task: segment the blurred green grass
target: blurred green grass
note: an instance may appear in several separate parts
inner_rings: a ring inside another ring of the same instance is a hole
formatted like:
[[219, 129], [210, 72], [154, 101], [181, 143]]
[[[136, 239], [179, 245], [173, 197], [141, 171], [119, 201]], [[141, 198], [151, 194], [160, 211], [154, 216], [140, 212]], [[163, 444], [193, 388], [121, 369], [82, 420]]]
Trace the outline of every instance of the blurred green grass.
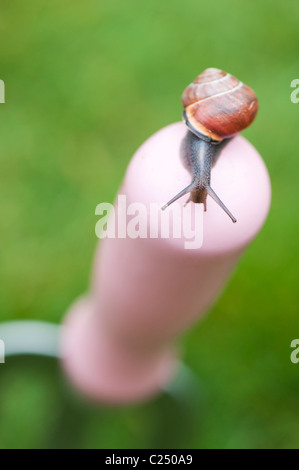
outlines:
[[1, 252], [0, 320], [32, 318], [59, 322], [72, 301], [88, 288], [92, 259], [96, 244], [94, 208], [101, 201], [113, 201], [131, 155], [145, 139], [158, 129], [181, 118], [180, 96], [184, 87], [204, 68], [212, 66], [229, 71], [253, 87], [259, 96], [260, 110], [256, 123], [244, 132], [264, 157], [271, 176], [273, 192], [272, 208], [265, 227], [246, 253], [227, 289], [210, 314], [182, 339], [186, 362], [201, 379], [201, 389], [192, 399], [192, 412], [165, 395], [149, 403], [122, 409], [95, 408], [79, 400], [65, 385], [58, 365], [50, 360], [15, 358], [0, 369], [0, 448], [71, 447], [183, 447], [220, 448], [241, 447], [298, 448], [299, 416], [299, 367], [290, 362], [290, 341], [299, 336], [298, 312], [298, 247], [297, 184], [299, 168], [297, 145], [299, 106], [290, 102], [290, 81], [299, 76], [298, 37], [299, 4], [295, 1], [217, 1], [173, 0], [141, 2], [135, 1], [59, 1], [30, 0], [26, 2], [2, 0], [0, 8], [0, 77], [6, 84], [6, 104], [0, 108], [0, 175]]

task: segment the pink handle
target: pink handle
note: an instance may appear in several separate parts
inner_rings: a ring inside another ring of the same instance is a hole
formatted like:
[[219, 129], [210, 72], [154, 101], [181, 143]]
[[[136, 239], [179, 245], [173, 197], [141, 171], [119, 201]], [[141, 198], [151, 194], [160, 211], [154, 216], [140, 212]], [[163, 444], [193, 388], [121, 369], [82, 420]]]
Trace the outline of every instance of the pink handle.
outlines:
[[[158, 392], [161, 387], [170, 381], [176, 369], [176, 361], [172, 346], [173, 338], [205, 313], [222, 289], [242, 252], [262, 227], [270, 206], [271, 189], [268, 173], [263, 161], [252, 145], [243, 137], [237, 136], [226, 146], [212, 171], [211, 185], [238, 220], [235, 225], [209, 196], [206, 211], [203, 216], [203, 246], [196, 249], [185, 249], [183, 238], [136, 238], [106, 239], [101, 242], [95, 261], [92, 289], [88, 297], [77, 302], [68, 314], [62, 343], [63, 363], [70, 380], [87, 395], [98, 400], [117, 403], [140, 400]], [[151, 203], [157, 202], [161, 205], [190, 183], [191, 178], [181, 161], [179, 151], [181, 142], [186, 132], [186, 126], [182, 123], [175, 123], [157, 132], [140, 147], [132, 159], [119, 194], [126, 195], [127, 205], [134, 202], [143, 202], [149, 211]], [[182, 207], [187, 199], [187, 194], [176, 203]]]

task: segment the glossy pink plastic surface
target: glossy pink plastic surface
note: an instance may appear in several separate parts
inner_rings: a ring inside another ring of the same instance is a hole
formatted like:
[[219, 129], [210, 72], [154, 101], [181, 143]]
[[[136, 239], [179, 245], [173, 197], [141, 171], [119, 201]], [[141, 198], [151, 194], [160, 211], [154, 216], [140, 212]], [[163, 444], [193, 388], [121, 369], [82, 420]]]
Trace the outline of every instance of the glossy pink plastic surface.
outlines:
[[[173, 348], [173, 340], [206, 312], [222, 291], [243, 251], [258, 233], [265, 220], [270, 206], [271, 190], [268, 172], [262, 159], [253, 146], [243, 136], [237, 136], [226, 146], [212, 171], [211, 180], [212, 187], [238, 220], [235, 225], [211, 198], [207, 198], [207, 211], [203, 216], [203, 246], [195, 250], [185, 250], [183, 239], [141, 238], [106, 239], [100, 242], [95, 259], [91, 291], [87, 297], [78, 301], [70, 310], [66, 319], [62, 345], [64, 367], [71, 382], [82, 392], [93, 399], [113, 403], [122, 403], [142, 400], [156, 393], [171, 380], [176, 370], [177, 361]], [[159, 131], [146, 141], [137, 151], [130, 162], [120, 193], [127, 195], [127, 203], [142, 202], [149, 208], [150, 203], [156, 202], [162, 205], [191, 182], [190, 174], [183, 166], [179, 151], [182, 139], [187, 130], [183, 123], [175, 123]], [[188, 198], [187, 194], [177, 202], [183, 206]]]

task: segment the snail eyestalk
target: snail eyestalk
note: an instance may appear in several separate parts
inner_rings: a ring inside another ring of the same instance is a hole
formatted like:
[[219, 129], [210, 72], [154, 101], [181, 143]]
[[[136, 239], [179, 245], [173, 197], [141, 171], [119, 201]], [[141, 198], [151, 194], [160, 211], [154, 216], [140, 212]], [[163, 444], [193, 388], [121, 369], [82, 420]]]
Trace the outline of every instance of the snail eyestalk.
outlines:
[[161, 209], [164, 210], [174, 202], [189, 192], [193, 189], [194, 185], [192, 182], [190, 185], [189, 185], [181, 191], [175, 196], [166, 203]]
[[[237, 220], [221, 200], [215, 192], [210, 186], [209, 186], [205, 188], [207, 194], [210, 195], [213, 199], [223, 210], [231, 219], [233, 223], [237, 223]], [[181, 191], [163, 206], [161, 209], [164, 210], [168, 207], [174, 202], [189, 192], [191, 192], [194, 187], [194, 183], [192, 183], [189, 185]], [[205, 209], [204, 209], [206, 212], [206, 199], [202, 200], [204, 204]], [[187, 202], [190, 202], [190, 197], [189, 199]]]
[[228, 209], [224, 204], [210, 186], [206, 188], [208, 194], [212, 197], [217, 204], [222, 208], [231, 219], [234, 224], [235, 222], [236, 224], [237, 220]]

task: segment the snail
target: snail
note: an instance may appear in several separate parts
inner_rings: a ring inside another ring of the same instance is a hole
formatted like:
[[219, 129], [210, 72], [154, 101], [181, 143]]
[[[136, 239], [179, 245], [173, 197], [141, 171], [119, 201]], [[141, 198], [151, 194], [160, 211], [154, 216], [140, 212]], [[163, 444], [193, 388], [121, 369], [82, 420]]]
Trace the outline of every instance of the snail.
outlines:
[[258, 100], [253, 90], [233, 76], [221, 70], [214, 68], [208, 68], [199, 75], [185, 90], [182, 95], [183, 113], [183, 118], [188, 128], [188, 132], [182, 142], [181, 149], [181, 155], [185, 165], [192, 175], [192, 182], [163, 206], [163, 211], [171, 204], [184, 195], [190, 193], [188, 202], [203, 203], [206, 212], [206, 199], [209, 194], [235, 223], [236, 219], [210, 186], [211, 169], [216, 162], [224, 146], [237, 134], [246, 128], [253, 122], [258, 110]]

